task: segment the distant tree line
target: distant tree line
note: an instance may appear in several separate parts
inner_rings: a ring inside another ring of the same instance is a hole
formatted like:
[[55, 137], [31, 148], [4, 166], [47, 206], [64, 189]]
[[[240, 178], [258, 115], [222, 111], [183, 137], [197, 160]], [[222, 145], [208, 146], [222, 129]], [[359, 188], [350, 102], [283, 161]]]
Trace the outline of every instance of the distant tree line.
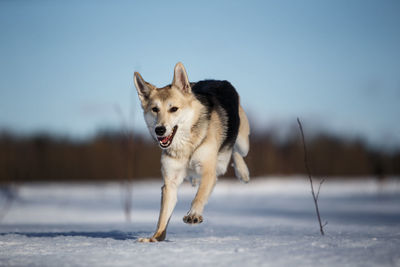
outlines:
[[[153, 178], [160, 178], [160, 157], [161, 151], [153, 141], [130, 132], [107, 131], [99, 133], [95, 137], [82, 141], [43, 134], [38, 134], [27, 137], [20, 137], [16, 135], [4, 132], [0, 134], [0, 182], [4, 183], [13, 182], [48, 181], [90, 181], [95, 180], [114, 181]], [[388, 175], [400, 175], [400, 151], [394, 152], [387, 152], [371, 148], [361, 141], [357, 140], [348, 140], [328, 135], [321, 134], [308, 140], [308, 151], [310, 159], [310, 166], [315, 177], [340, 176], [374, 176], [382, 179]], [[284, 140], [277, 141], [270, 132], [266, 131], [251, 135], [251, 147], [249, 155], [245, 159], [253, 177], [267, 175], [284, 175], [307, 174], [304, 166], [301, 140], [299, 135], [294, 135]], [[231, 167], [225, 177], [234, 177]]]

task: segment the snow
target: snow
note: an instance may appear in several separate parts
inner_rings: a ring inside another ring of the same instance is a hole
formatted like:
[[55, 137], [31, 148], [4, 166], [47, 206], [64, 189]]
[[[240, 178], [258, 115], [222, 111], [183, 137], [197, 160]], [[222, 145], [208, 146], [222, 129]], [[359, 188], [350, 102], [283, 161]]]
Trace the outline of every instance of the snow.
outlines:
[[323, 221], [328, 221], [325, 237], [320, 235], [308, 181], [300, 177], [255, 178], [248, 184], [242, 184], [235, 180], [219, 181], [205, 210], [203, 223], [197, 226], [190, 226], [183, 223], [182, 218], [188, 211], [196, 190], [186, 183], [180, 188], [177, 206], [170, 222], [166, 242], [154, 243], [138, 243], [137, 238], [150, 236], [155, 228], [158, 216], [161, 181], [133, 183], [132, 222], [126, 222], [123, 210], [123, 197], [127, 186], [116, 183], [102, 184], [25, 184], [18, 187], [18, 195], [0, 223], [0, 266], [297, 266], [400, 266], [400, 179], [390, 179], [381, 185], [372, 179], [347, 180], [329, 179], [322, 185], [319, 203]]

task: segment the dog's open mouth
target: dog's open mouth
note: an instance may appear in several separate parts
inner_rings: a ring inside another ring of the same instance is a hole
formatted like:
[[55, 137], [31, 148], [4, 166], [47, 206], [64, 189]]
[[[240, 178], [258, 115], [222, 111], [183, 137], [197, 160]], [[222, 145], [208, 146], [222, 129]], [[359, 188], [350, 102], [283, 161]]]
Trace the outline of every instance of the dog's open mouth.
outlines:
[[168, 136], [162, 137], [157, 137], [158, 141], [159, 141], [159, 145], [163, 148], [165, 148], [169, 147], [172, 142], [172, 141], [177, 130], [178, 126], [174, 126], [172, 133]]

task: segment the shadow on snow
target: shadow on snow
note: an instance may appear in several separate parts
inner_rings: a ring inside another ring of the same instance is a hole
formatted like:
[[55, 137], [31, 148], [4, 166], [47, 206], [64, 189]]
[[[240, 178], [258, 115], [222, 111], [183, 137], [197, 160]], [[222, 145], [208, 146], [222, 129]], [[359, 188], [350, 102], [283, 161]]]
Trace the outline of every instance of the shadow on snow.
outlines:
[[36, 237], [40, 238], [45, 237], [52, 238], [61, 236], [68, 237], [78, 237], [99, 238], [110, 238], [116, 240], [135, 240], [144, 233], [129, 232], [115, 231], [108, 231], [104, 232], [100, 231], [91, 232], [87, 231], [70, 231], [68, 232], [18, 232], [0, 233], [0, 236], [9, 235], [23, 235], [27, 237]]

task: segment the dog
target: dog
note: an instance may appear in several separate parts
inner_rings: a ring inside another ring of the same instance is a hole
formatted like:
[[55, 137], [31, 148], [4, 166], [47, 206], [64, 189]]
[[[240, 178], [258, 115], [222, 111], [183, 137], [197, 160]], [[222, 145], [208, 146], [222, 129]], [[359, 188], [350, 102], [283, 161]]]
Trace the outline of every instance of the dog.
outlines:
[[249, 171], [243, 158], [249, 152], [249, 139], [250, 129], [247, 117], [239, 102], [239, 97], [237, 91], [228, 81], [210, 80], [205, 80], [190, 84], [185, 68], [179, 61], [174, 68], [174, 75], [172, 83], [162, 88], [158, 88], [144, 80], [138, 72], [134, 72], [134, 82], [142, 107], [146, 124], [151, 135], [162, 150], [161, 162], [164, 185], [162, 186], [161, 207], [156, 231], [152, 237], [138, 239], [139, 242], [155, 242], [165, 240], [168, 223], [177, 201], [177, 188], [186, 178], [194, 181], [201, 180], [196, 195], [191, 204], [191, 208], [183, 220], [186, 224], [200, 224], [203, 220], [202, 214], [205, 205], [217, 181], [217, 177], [225, 173], [232, 157], [235, 174], [242, 182], [246, 183], [250, 181]]

